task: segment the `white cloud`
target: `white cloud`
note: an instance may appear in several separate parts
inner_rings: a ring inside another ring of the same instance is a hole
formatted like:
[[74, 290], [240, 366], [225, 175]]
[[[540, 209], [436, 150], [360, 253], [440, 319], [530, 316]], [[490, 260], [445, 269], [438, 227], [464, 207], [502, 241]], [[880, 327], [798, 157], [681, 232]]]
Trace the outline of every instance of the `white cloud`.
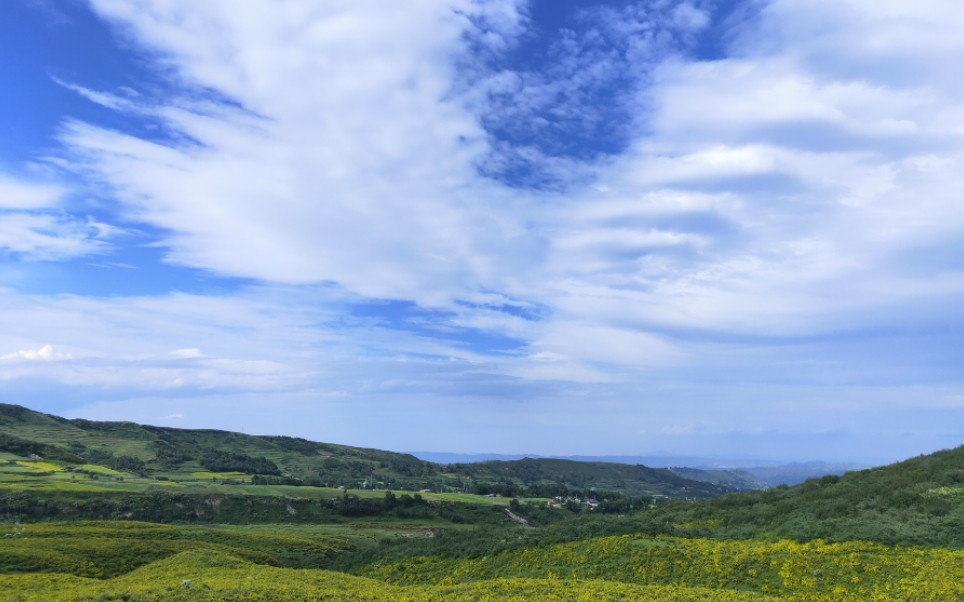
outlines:
[[205, 357], [199, 348], [187, 348], [185, 349], [177, 349], [172, 351], [168, 354], [171, 358], [178, 359], [192, 359]]
[[450, 93], [453, 53], [461, 52], [461, 35], [468, 21], [452, 9], [474, 14], [481, 10], [470, 2], [426, 2], [392, 9], [377, 1], [316, 9], [299, 3], [250, 3], [241, 11], [231, 2], [176, 2], [155, 6], [97, 1], [98, 9], [133, 28], [140, 40], [158, 49], [184, 78], [228, 95], [262, 118], [213, 104], [177, 103], [162, 111], [171, 127], [204, 144], [174, 149], [80, 123], [69, 124], [62, 137], [75, 151], [74, 160], [106, 180], [136, 217], [173, 233], [168, 239], [171, 260], [232, 275], [286, 283], [338, 282], [351, 290], [373, 297], [415, 298], [434, 304], [496, 283], [500, 273], [526, 256], [524, 231], [514, 219], [506, 219], [507, 195], [475, 175], [473, 164], [486, 149], [483, 130]]
[[71, 359], [72, 355], [68, 352], [57, 351], [52, 345], [47, 344], [35, 350], [20, 350], [16, 352], [0, 356], [0, 360], [19, 360], [42, 361], [48, 362]]
[[59, 85], [71, 91], [76, 93], [89, 101], [109, 109], [134, 112], [141, 112], [144, 110], [134, 102], [126, 98], [117, 95], [95, 90], [66, 81], [56, 77], [52, 77], [53, 81]]
[[101, 238], [113, 231], [112, 227], [89, 218], [85, 221], [63, 213], [12, 212], [3, 215], [0, 221], [0, 250], [16, 254], [28, 259], [39, 260], [59, 260], [105, 252], [110, 248], [108, 243]]
[[[938, 37], [905, 60], [924, 63], [955, 46], [945, 4], [927, 3], [907, 9], [846, 2], [841, 16], [826, 6], [787, 1], [768, 4], [759, 23], [736, 32], [733, 58], [700, 62], [669, 53], [673, 44], [651, 37], [663, 26], [684, 38], [707, 26], [706, 13], [685, 2], [666, 14], [602, 9], [586, 12], [587, 34], [559, 40], [560, 71], [605, 79], [621, 69], [601, 50], [620, 47], [638, 57], [635, 120], [640, 132], [624, 156], [593, 167], [605, 190], [536, 195], [507, 189], [477, 175], [475, 166], [492, 152], [479, 119], [510, 108], [492, 100], [505, 94], [536, 107], [563, 93], [572, 100], [586, 93], [588, 81], [503, 70], [456, 94], [454, 57], [464, 58], [465, 13], [485, 21], [493, 52], [507, 48], [527, 23], [512, 2], [481, 8], [473, 3], [439, 0], [396, 11], [374, 2], [336, 5], [322, 12], [299, 4], [247, 4], [244, 11], [227, 2], [139, 4], [102, 0], [94, 7], [125, 26], [185, 80], [230, 96], [250, 112], [209, 102], [175, 99], [151, 110], [202, 145], [166, 146], [82, 123], [68, 123], [63, 135], [79, 165], [107, 180], [132, 216], [168, 231], [169, 260], [230, 275], [294, 284], [334, 282], [363, 297], [404, 299], [447, 309], [486, 290], [539, 307], [556, 316], [539, 327], [481, 310], [459, 316], [457, 322], [510, 332], [535, 348], [544, 340], [554, 348], [572, 333], [572, 323], [617, 340], [655, 341], [658, 328], [697, 328], [716, 332], [796, 334], [831, 331], [863, 309], [911, 302], [916, 297], [958, 295], [960, 275], [953, 267], [924, 271], [899, 259], [960, 230], [964, 221], [952, 194], [959, 188], [963, 144], [938, 116], [964, 114], [948, 73], [931, 70], [925, 82], [857, 76], [871, 54], [890, 52], [874, 41], [897, 35], [887, 14]], [[604, 361], [589, 346], [569, 345], [562, 353], [569, 361], [624, 364], [614, 352]], [[834, 70], [826, 65], [824, 46], [803, 41], [819, 31], [839, 52]], [[579, 50], [593, 35], [610, 41], [596, 44], [591, 64], [581, 64]], [[536, 149], [520, 149], [536, 162], [557, 160]], [[660, 353], [628, 354], [643, 363]], [[576, 104], [556, 108], [582, 116]]]
[[[665, 326], [740, 333], [801, 335], [835, 331], [847, 322], [851, 328], [880, 328], [881, 309], [902, 306], [905, 320], [927, 319], [912, 310], [914, 299], [951, 299], [963, 293], [964, 269], [945, 261], [931, 261], [940, 250], [956, 248], [955, 233], [964, 230], [964, 213], [959, 198], [964, 170], [964, 145], [959, 120], [964, 100], [956, 75], [938, 68], [959, 45], [964, 13], [940, 2], [896, 6], [854, 2], [836, 4], [777, 1], [766, 6], [763, 20], [736, 36], [734, 57], [702, 62], [674, 58], [663, 63], [638, 103], [647, 108], [644, 136], [639, 136], [626, 154], [600, 170], [601, 188], [571, 201], [550, 221], [554, 235], [554, 308], [581, 319], [604, 323], [617, 320], [643, 328]], [[658, 228], [688, 242], [689, 254], [672, 245], [639, 247], [639, 252], [573, 255], [565, 240], [589, 240], [609, 233], [616, 248], [631, 228], [640, 240]], [[924, 34], [935, 38], [901, 58], [902, 65], [918, 65], [926, 78], [895, 79], [870, 69], [870, 59], [893, 56], [884, 42], [893, 38], [899, 46]], [[832, 65], [821, 35], [826, 33], [832, 46]]]
[[116, 232], [114, 227], [90, 217], [82, 218], [67, 212], [63, 207], [68, 194], [67, 189], [57, 185], [26, 182], [0, 174], [0, 253], [7, 253], [31, 260], [62, 260], [106, 251], [109, 247], [106, 239]]
[[679, 348], [660, 337], [645, 333], [635, 332], [625, 329], [573, 323], [555, 324], [550, 323], [544, 334], [536, 339], [532, 344], [534, 348], [547, 351], [560, 357], [577, 358], [582, 360], [620, 366], [633, 366], [639, 368], [672, 364], [681, 360], [683, 355]]
[[56, 208], [65, 194], [65, 190], [57, 186], [46, 184], [27, 183], [0, 174], [0, 210], [33, 210]]
[[739, 39], [737, 51], [752, 54], [779, 52], [797, 60], [810, 69], [844, 79], [880, 82], [897, 88], [923, 85], [944, 90], [957, 97], [964, 89], [959, 78], [954, 77], [958, 57], [964, 48], [959, 32], [962, 16], [959, 4], [953, 0], [925, 0], [921, 2], [846, 0], [841, 2], [793, 0], [773, 0], [765, 5], [757, 31]]
[[[500, 70], [460, 96], [454, 90], [454, 57], [464, 57], [463, 35], [481, 9], [472, 3], [440, 0], [397, 11], [376, 3], [337, 4], [322, 12], [297, 4], [248, 4], [244, 11], [224, 2], [139, 5], [103, 0], [94, 5], [156, 51], [183, 78], [231, 97], [255, 115], [212, 103], [176, 100], [157, 110], [175, 128], [203, 144], [174, 148], [79, 123], [68, 124], [63, 136], [83, 165], [107, 180], [133, 215], [169, 232], [170, 260], [227, 274], [288, 283], [335, 282], [362, 296], [408, 299], [440, 307], [489, 289], [595, 322], [602, 328], [628, 328], [581, 304], [575, 291], [586, 291], [616, 316], [647, 314], [646, 321], [727, 330], [801, 332], [833, 321], [833, 313], [905, 298], [937, 275], [921, 273], [918, 285], [881, 295], [886, 282], [913, 280], [912, 274], [894, 272], [893, 260], [957, 229], [963, 222], [953, 196], [963, 146], [947, 116], [964, 114], [951, 73], [928, 68], [927, 78], [900, 82], [868, 70], [871, 58], [893, 56], [882, 39], [910, 49], [902, 61], [922, 66], [959, 46], [951, 5], [934, 1], [913, 7], [846, 2], [837, 11], [822, 3], [776, 1], [764, 6], [761, 19], [736, 33], [732, 58], [703, 62], [667, 55], [673, 44], [644, 41], [661, 27], [693, 32], [707, 27], [706, 13], [687, 2], [664, 15], [635, 9], [586, 11], [587, 37], [560, 40], [560, 70], [607, 78], [580, 67], [622, 70], [603, 55], [583, 66], [576, 51], [597, 35], [593, 52], [644, 43], [649, 50], [634, 76], [645, 82], [634, 112], [641, 131], [625, 155], [595, 169], [610, 192], [530, 196], [480, 178], [474, 167], [492, 151], [479, 121], [487, 110], [519, 109], [490, 103], [503, 92], [535, 106], [561, 93], [575, 98], [587, 90], [569, 79]], [[525, 24], [514, 3], [501, 3], [486, 12], [494, 47], [504, 48]], [[835, 286], [847, 286], [846, 300], [835, 300], [819, 292]], [[826, 41], [835, 49], [834, 68], [826, 62]], [[533, 161], [555, 160], [536, 149], [529, 149]]]

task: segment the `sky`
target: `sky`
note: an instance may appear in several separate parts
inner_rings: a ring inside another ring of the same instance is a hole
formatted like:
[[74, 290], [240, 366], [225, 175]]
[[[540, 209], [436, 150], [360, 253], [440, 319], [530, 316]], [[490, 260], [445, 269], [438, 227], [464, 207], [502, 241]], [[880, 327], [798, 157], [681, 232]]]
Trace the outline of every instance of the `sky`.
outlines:
[[964, 77], [964, 6], [957, 0], [350, 0], [9, 0], [0, 11], [0, 400], [67, 417], [286, 435], [389, 450], [582, 455], [678, 454], [726, 457], [883, 463], [964, 444]]

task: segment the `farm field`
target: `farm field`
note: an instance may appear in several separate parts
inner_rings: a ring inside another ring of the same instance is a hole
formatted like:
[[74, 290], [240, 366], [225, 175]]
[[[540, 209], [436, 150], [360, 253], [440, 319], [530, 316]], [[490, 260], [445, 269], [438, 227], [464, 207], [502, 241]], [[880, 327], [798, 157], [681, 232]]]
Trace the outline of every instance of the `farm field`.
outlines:
[[[176, 489], [185, 493], [262, 496], [269, 497], [284, 496], [311, 499], [336, 499], [348, 493], [363, 499], [382, 499], [385, 495], [385, 489], [352, 489], [299, 485], [251, 485], [252, 475], [240, 472], [219, 472], [199, 471], [162, 476], [162, 480], [119, 471], [103, 466], [90, 464], [66, 465], [42, 461], [34, 461], [22, 456], [0, 452], [0, 490], [116, 492], [146, 493], [159, 488], [165, 490]], [[426, 501], [462, 503], [487, 506], [509, 506], [510, 498], [464, 493], [407, 492], [395, 490], [400, 494], [417, 494]], [[546, 502], [545, 498], [521, 498], [527, 501]]]

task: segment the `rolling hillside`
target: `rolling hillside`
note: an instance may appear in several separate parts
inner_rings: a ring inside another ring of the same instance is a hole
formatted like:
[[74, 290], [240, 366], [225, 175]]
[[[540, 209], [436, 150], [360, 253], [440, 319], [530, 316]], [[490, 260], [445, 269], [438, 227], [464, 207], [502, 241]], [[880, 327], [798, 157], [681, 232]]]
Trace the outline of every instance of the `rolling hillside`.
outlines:
[[811, 480], [793, 487], [779, 487], [766, 491], [724, 496], [698, 505], [670, 505], [660, 510], [674, 516], [675, 522], [693, 524], [695, 533], [716, 534], [727, 537], [742, 537], [769, 534], [805, 541], [818, 538], [834, 541], [862, 540], [888, 544], [941, 546], [964, 549], [964, 445], [959, 447], [909, 459], [900, 463]]
[[[665, 498], [703, 499], [742, 489], [737, 480], [725, 483], [696, 471], [682, 477], [669, 470], [617, 464], [544, 459], [443, 466], [398, 453], [317, 442], [282, 436], [260, 436], [215, 430], [189, 430], [142, 425], [125, 422], [98, 422], [80, 419], [71, 420], [37, 412], [16, 405], [0, 404], [0, 452], [12, 455], [6, 461], [40, 459], [69, 469], [72, 477], [99, 475], [103, 487], [111, 476], [129, 483], [136, 478], [162, 483], [206, 482], [288, 487], [307, 486], [352, 489], [385, 489], [546, 497], [577, 492], [584, 497], [607, 491], [623, 495]], [[28, 466], [19, 465], [24, 478], [29, 480]]]

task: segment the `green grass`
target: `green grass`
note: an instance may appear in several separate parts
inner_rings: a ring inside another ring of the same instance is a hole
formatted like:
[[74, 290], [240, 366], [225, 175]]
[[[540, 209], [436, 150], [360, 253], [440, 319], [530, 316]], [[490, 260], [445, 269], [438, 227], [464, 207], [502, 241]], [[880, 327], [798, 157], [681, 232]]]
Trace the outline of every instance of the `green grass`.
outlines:
[[52, 481], [29, 483], [25, 482], [7, 483], [0, 483], [0, 489], [4, 490], [23, 491], [73, 492], [82, 492], [103, 493], [117, 490], [113, 488], [101, 487], [90, 482]]
[[282, 533], [275, 530], [245, 531], [216, 527], [196, 527], [161, 525], [153, 523], [89, 521], [73, 523], [56, 523], [0, 527], [0, 573], [67, 573], [78, 576], [99, 578], [117, 576], [160, 559], [188, 550], [220, 551], [233, 554], [261, 564], [297, 567], [317, 567], [323, 565], [338, 551], [348, 547], [345, 540], [321, 533], [306, 537], [293, 532]]
[[191, 474], [192, 480], [213, 480], [217, 479], [224, 480], [233, 480], [249, 482], [251, 479], [251, 475], [240, 472], [222, 472], [196, 471]]
[[964, 600], [964, 551], [891, 547], [863, 542], [828, 544], [820, 541], [803, 544], [787, 541], [722, 541], [629, 535], [616, 537], [592, 538], [566, 544], [520, 548], [478, 558], [412, 556], [392, 563], [379, 562], [360, 574], [396, 584], [437, 584], [478, 581], [499, 578], [550, 578], [605, 580], [637, 584], [661, 584], [760, 592], [792, 600]]
[[[128, 522], [80, 522], [0, 526], [0, 592], [16, 592], [3, 600], [301, 600], [332, 599], [389, 600], [716, 600], [737, 602], [759, 600], [821, 601], [853, 601], [956, 600], [964, 596], [964, 552], [936, 549], [899, 548], [859, 542], [843, 544], [714, 540], [635, 536], [591, 538], [567, 544], [526, 547], [479, 558], [413, 556], [397, 562], [376, 564], [357, 576], [324, 570], [331, 559], [362, 537], [405, 539], [394, 524], [314, 525], [306, 528], [284, 525], [187, 527]], [[357, 528], [355, 541], [348, 535]]]
[[13, 475], [18, 478], [44, 472], [34, 467], [22, 465], [18, 463], [12, 464], [0, 465], [0, 475], [7, 474]]
[[[0, 458], [8, 463], [0, 465], [0, 490], [91, 492], [112, 492], [146, 493], [152, 490], [183, 490], [200, 494], [223, 495], [245, 495], [263, 497], [281, 497], [326, 500], [338, 499], [348, 494], [364, 499], [383, 499], [387, 492], [383, 489], [349, 489], [288, 485], [251, 485], [251, 475], [240, 472], [216, 472], [199, 470], [188, 472], [164, 473], [161, 481], [148, 477], [142, 477], [94, 464], [81, 464], [65, 467], [57, 464], [29, 460], [21, 456], [5, 453]], [[485, 506], [507, 506], [511, 499], [461, 493], [439, 493], [393, 490], [396, 495], [418, 495], [429, 502], [447, 502]], [[214, 481], [234, 481], [233, 485]]]
[[121, 476], [128, 477], [131, 475], [104, 466], [89, 464], [82, 464], [74, 467], [75, 470], [98, 474], [98, 475], [113, 476]]
[[60, 600], [146, 600], [161, 601], [232, 600], [345, 600], [414, 602], [448, 600], [505, 601], [560, 600], [692, 602], [709, 599], [725, 602], [763, 602], [770, 599], [755, 593], [719, 591], [671, 586], [646, 586], [597, 581], [574, 582], [555, 579], [501, 579], [483, 582], [430, 586], [397, 586], [366, 578], [319, 570], [298, 570], [257, 565], [231, 554], [214, 551], [186, 551], [119, 576], [104, 581], [67, 575], [22, 575], [0, 576], [0, 590], [16, 593], [9, 599], [21, 602]]
[[45, 472], [58, 472], [63, 471], [63, 467], [59, 465], [47, 462], [19, 460], [16, 463], [17, 465], [38, 471]]

